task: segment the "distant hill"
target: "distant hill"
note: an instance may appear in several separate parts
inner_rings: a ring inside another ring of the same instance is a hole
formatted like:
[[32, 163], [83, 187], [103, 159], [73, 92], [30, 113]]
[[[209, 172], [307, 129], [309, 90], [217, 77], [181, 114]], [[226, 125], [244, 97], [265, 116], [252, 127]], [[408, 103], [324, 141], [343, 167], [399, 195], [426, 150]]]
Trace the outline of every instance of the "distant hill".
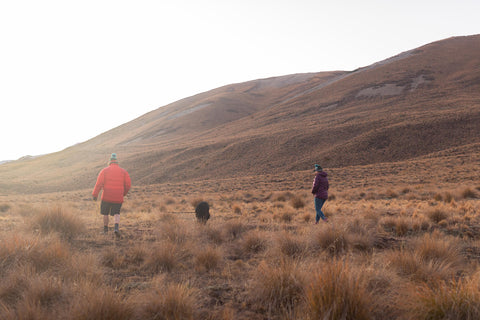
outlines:
[[480, 144], [480, 35], [451, 38], [426, 45], [354, 71], [337, 71], [290, 75], [229, 85], [186, 98], [155, 110], [87, 141], [59, 152], [32, 159], [10, 162], [0, 166], [0, 191], [32, 192], [76, 189], [93, 186], [97, 173], [106, 163], [111, 152], [117, 152], [121, 163], [130, 173], [135, 185], [233, 177], [312, 169], [312, 163], [320, 163], [326, 167], [340, 167], [371, 164], [414, 159], [431, 155], [447, 154], [453, 148], [462, 148], [468, 152], [477, 152]]

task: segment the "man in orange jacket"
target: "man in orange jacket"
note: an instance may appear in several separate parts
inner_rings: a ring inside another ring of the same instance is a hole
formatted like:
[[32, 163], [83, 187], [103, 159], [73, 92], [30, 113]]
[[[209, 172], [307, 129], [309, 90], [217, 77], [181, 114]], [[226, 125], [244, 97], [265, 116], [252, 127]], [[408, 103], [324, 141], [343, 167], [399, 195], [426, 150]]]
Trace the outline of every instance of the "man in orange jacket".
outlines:
[[109, 166], [101, 170], [98, 176], [96, 184], [92, 193], [93, 198], [96, 202], [100, 190], [103, 189], [101, 207], [101, 214], [103, 215], [104, 227], [104, 233], [108, 232], [109, 215], [114, 217], [114, 223], [115, 221], [114, 229], [115, 235], [119, 235], [120, 210], [124, 199], [131, 187], [131, 180], [127, 171], [118, 165], [117, 157], [116, 153], [112, 153], [109, 162]]

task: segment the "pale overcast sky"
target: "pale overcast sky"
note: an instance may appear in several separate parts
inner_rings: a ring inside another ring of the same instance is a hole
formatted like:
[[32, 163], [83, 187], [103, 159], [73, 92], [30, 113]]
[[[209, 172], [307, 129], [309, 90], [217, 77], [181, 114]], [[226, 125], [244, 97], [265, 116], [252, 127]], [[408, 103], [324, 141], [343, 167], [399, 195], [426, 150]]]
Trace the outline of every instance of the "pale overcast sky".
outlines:
[[0, 135], [1, 139], [0, 160], [16, 159], [22, 156], [55, 152], [88, 139], [155, 109], [180, 99], [221, 86], [255, 79], [297, 73], [356, 69], [428, 43], [454, 36], [480, 34], [480, 0], [429, 1], [415, 0], [394, 1], [270, 0], [186, 0], [136, 1], [110, 0], [0, 0]]

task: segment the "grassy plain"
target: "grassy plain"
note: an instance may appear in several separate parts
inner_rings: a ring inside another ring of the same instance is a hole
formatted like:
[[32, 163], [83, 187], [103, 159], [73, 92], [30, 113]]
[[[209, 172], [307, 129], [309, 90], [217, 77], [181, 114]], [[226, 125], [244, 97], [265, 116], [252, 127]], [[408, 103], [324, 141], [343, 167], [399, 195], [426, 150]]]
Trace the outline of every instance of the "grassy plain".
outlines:
[[[431, 165], [423, 174], [421, 162], [376, 166], [376, 174], [367, 166], [330, 170], [331, 197], [324, 207], [330, 222], [314, 225], [313, 201], [309, 191], [313, 174], [308, 172], [175, 184], [167, 184], [135, 187], [126, 199], [121, 216], [121, 238], [102, 234], [102, 220], [99, 214], [99, 203], [90, 199], [90, 190], [44, 194], [0, 196], [0, 276], [0, 319], [323, 319], [480, 319], [480, 185], [476, 168], [452, 165], [456, 181], [447, 182], [443, 177], [446, 172]], [[193, 217], [194, 205], [201, 200], [209, 202], [212, 217], [206, 225], [198, 224]], [[415, 175], [401, 166], [417, 167]]]

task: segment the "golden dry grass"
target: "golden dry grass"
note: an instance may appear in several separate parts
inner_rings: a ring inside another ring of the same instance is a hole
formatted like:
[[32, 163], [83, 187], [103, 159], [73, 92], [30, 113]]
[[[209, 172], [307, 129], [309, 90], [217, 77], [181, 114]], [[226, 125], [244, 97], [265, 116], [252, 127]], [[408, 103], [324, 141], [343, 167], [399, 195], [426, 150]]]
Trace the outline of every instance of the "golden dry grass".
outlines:
[[[325, 210], [329, 216], [329, 223], [313, 224], [313, 202], [308, 193], [249, 191], [241, 195], [216, 193], [214, 189], [202, 195], [176, 196], [174, 192], [159, 196], [134, 190], [125, 203], [120, 225], [122, 237], [118, 239], [111, 234], [103, 235], [98, 203], [83, 200], [82, 193], [62, 193], [0, 199], [7, 209], [0, 216], [1, 243], [0, 252], [0, 319], [32, 318], [37, 319], [88, 319], [93, 317], [107, 319], [365, 319], [388, 317], [392, 319], [442, 319], [458, 313], [460, 319], [477, 317], [478, 288], [474, 285], [478, 282], [480, 255], [479, 200], [462, 196], [461, 189], [455, 190], [455, 200], [447, 202], [434, 196], [450, 192], [442, 188], [393, 188], [387, 195], [382, 189], [369, 188], [369, 200], [351, 191], [335, 191], [335, 201], [326, 201]], [[213, 203], [211, 210], [212, 217], [206, 225], [197, 223], [193, 214], [171, 213], [192, 211], [192, 203], [199, 199]], [[291, 199], [303, 199], [305, 206], [299, 206]]]

